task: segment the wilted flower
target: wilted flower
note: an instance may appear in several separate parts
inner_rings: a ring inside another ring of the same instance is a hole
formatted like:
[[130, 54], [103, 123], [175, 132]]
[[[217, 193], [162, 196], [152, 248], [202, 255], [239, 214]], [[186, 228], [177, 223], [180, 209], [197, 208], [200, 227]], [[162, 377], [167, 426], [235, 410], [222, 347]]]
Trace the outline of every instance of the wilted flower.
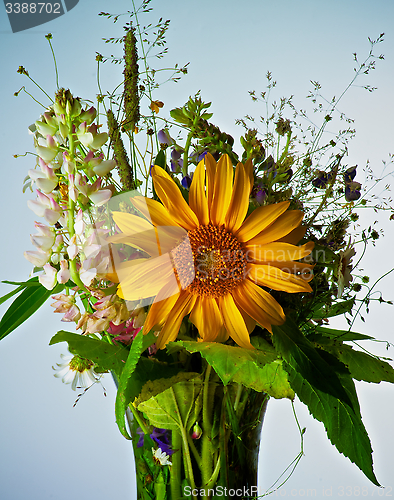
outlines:
[[338, 267], [336, 273], [337, 280], [338, 284], [338, 290], [337, 297], [340, 298], [343, 294], [344, 288], [348, 286], [353, 279], [351, 272], [353, 267], [351, 262], [352, 258], [356, 253], [355, 249], [351, 246], [351, 242], [349, 241], [347, 248], [339, 253], [339, 260]]

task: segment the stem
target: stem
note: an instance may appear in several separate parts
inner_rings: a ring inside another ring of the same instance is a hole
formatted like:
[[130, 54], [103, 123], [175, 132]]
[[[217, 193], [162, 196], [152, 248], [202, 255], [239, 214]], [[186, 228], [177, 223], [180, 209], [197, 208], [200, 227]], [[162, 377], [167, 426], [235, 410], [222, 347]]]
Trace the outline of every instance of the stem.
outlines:
[[170, 484], [171, 498], [175, 499], [181, 497], [181, 464], [182, 454], [181, 450], [182, 446], [182, 441], [180, 433], [174, 430], [172, 432], [172, 440], [171, 444], [172, 448], [175, 452], [171, 457], [172, 464], [171, 468], [170, 479]]
[[188, 134], [184, 150], [182, 172], [185, 177], [188, 173], [188, 153], [193, 135], [193, 128]]
[[[208, 364], [206, 370], [203, 388], [203, 430], [202, 441], [201, 464], [202, 481], [204, 486], [208, 484], [212, 476], [213, 465], [212, 460], [213, 456], [211, 439], [212, 431], [211, 412], [212, 410], [209, 399], [209, 380], [212, 369], [211, 365]], [[204, 499], [209, 498], [204, 495]]]

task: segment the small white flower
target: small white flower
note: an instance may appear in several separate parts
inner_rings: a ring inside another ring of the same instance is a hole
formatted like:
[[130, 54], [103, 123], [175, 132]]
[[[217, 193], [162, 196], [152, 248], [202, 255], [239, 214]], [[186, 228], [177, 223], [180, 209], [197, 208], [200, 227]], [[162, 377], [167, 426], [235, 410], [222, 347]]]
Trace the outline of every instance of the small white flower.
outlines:
[[61, 355], [61, 357], [64, 361], [64, 363], [56, 363], [57, 368], [51, 367], [57, 372], [53, 375], [58, 378], [62, 378], [62, 382], [66, 384], [72, 383], [71, 387], [74, 391], [78, 388], [84, 388], [89, 387], [96, 382], [102, 377], [96, 373], [93, 368], [93, 362], [85, 358], [83, 358], [77, 355], [73, 356], [69, 356]]
[[156, 465], [172, 465], [172, 463], [169, 459], [169, 455], [168, 455], [164, 452], [162, 452], [161, 448], [156, 449], [156, 451], [152, 446], [152, 449], [153, 459]]

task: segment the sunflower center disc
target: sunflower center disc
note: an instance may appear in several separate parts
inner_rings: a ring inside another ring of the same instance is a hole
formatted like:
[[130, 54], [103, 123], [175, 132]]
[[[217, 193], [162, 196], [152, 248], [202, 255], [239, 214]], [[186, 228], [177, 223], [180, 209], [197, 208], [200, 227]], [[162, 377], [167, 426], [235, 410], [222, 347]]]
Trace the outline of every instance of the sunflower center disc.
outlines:
[[240, 242], [223, 226], [215, 226], [211, 222], [206, 226], [201, 226], [194, 230], [188, 232], [189, 255], [193, 257], [193, 263], [189, 257], [182, 266], [179, 257], [175, 258], [180, 281], [186, 281], [186, 275], [182, 276], [186, 272], [189, 276], [192, 271], [194, 278], [187, 287], [189, 292], [201, 296], [219, 297], [229, 292], [238, 286], [245, 279], [247, 265], [245, 253]]

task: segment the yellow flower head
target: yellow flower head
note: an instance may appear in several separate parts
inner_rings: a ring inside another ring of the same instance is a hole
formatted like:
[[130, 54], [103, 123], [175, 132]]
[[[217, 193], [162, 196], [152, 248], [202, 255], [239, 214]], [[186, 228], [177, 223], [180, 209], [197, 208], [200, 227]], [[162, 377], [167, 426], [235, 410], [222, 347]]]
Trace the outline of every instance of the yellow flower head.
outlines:
[[201, 341], [225, 342], [230, 336], [240, 347], [252, 348], [249, 336], [257, 324], [270, 331], [272, 326], [282, 324], [285, 319], [282, 307], [263, 287], [290, 293], [312, 291], [308, 283], [311, 278], [311, 265], [297, 261], [308, 255], [313, 248], [313, 243], [295, 246], [302, 236], [301, 222], [304, 214], [298, 210], [288, 210], [289, 201], [257, 208], [246, 218], [253, 181], [253, 167], [251, 161], [238, 164], [235, 170], [226, 154], [217, 163], [208, 153], [196, 168], [189, 193], [189, 205], [184, 199], [177, 185], [164, 169], [155, 166], [152, 170], [154, 188], [162, 203], [140, 196], [131, 199], [134, 206], [145, 218], [122, 212], [113, 213], [114, 219], [122, 234], [111, 237], [110, 242], [128, 244], [144, 252], [150, 257], [121, 263], [115, 268], [119, 283], [118, 294], [126, 300], [138, 301], [152, 297], [152, 303], [143, 328], [146, 333], [152, 329], [161, 330], [156, 344], [159, 349], [177, 337], [183, 318], [189, 314], [189, 320], [197, 327]]

